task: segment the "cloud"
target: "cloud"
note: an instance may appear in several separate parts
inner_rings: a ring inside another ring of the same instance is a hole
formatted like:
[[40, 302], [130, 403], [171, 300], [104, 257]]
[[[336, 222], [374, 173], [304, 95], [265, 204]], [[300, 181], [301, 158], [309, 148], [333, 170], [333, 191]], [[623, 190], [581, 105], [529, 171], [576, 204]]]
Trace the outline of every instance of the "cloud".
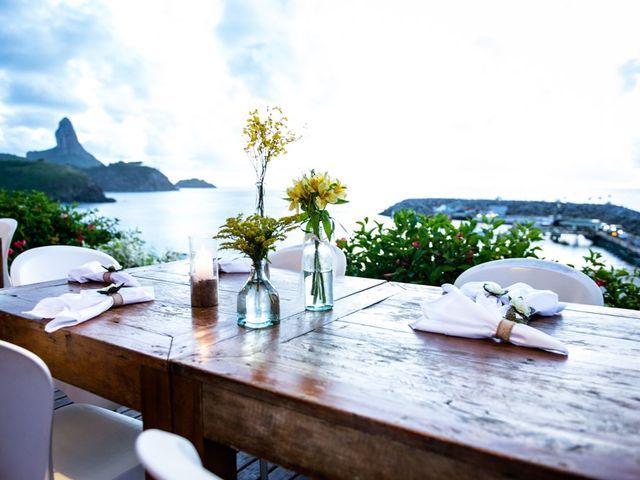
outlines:
[[637, 78], [640, 74], [640, 61], [637, 59], [630, 59], [624, 64], [620, 67], [619, 72], [623, 80], [623, 91], [628, 92], [632, 91], [636, 86], [638, 82]]

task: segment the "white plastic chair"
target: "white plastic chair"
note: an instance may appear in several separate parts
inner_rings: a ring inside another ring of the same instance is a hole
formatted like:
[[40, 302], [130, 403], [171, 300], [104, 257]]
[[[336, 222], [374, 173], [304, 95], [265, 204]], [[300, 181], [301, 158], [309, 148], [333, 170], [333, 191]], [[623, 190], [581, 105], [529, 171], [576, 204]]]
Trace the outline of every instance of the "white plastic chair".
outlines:
[[182, 480], [186, 479], [195, 480], [219, 480], [219, 477], [204, 468], [193, 444], [183, 437], [157, 429], [151, 429], [143, 432], [138, 436], [135, 447], [138, 458], [149, 474], [157, 480]]
[[[296, 244], [298, 245], [287, 246], [270, 253], [269, 258], [271, 266], [275, 268], [279, 268], [292, 271], [300, 272], [302, 268], [302, 255], [304, 244]], [[334, 255], [334, 276], [344, 276], [346, 271], [346, 255], [340, 248], [335, 245], [331, 244], [332, 251]]]
[[12, 284], [9, 274], [8, 267], [8, 250], [10, 247], [17, 225], [17, 220], [10, 218], [0, 218], [0, 225], [1, 255], [2, 262], [0, 266], [1, 270], [0, 273], [3, 279], [3, 284], [5, 288], [10, 287]]
[[108, 254], [95, 250], [82, 247], [62, 245], [53, 245], [33, 248], [25, 251], [16, 257], [11, 265], [10, 274], [13, 286], [18, 286], [65, 278], [69, 270], [95, 260], [100, 262], [104, 265], [114, 264], [116, 268], [120, 268], [118, 262]]
[[457, 288], [470, 281], [494, 281], [504, 287], [517, 282], [524, 282], [537, 289], [548, 289], [557, 293], [561, 301], [587, 304], [600, 306], [604, 305], [603, 296], [599, 287], [585, 274], [568, 266], [554, 262], [544, 260], [528, 258], [516, 258], [491, 261], [472, 267], [461, 274], [456, 280], [454, 284]]
[[[18, 286], [65, 278], [69, 270], [91, 261], [97, 261], [106, 266], [112, 264], [119, 268], [119, 264], [114, 258], [107, 254], [99, 251], [83, 247], [60, 245], [52, 245], [33, 248], [25, 251], [16, 257], [11, 266], [11, 278], [13, 286]], [[87, 391], [61, 381], [54, 378], [54, 387], [64, 391], [68, 397], [76, 403], [86, 403], [114, 410], [120, 405]]]
[[0, 479], [47, 479], [64, 478], [99, 479], [144, 479], [144, 472], [135, 455], [135, 439], [142, 429], [141, 422], [126, 416], [89, 405], [72, 405], [53, 411], [54, 392], [50, 373], [46, 365], [38, 356], [16, 345], [0, 340]]

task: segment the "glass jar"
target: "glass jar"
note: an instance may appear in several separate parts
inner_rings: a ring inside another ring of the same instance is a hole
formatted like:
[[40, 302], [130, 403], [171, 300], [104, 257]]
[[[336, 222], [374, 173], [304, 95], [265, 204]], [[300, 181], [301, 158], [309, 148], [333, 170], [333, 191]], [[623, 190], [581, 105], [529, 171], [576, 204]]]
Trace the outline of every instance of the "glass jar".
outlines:
[[263, 328], [278, 324], [280, 320], [279, 314], [280, 310], [279, 305], [279, 297], [277, 292], [265, 274], [265, 260], [253, 263], [251, 274], [249, 278], [239, 293], [237, 299], [237, 323], [241, 326], [254, 329]]
[[325, 311], [333, 308], [333, 266], [334, 260], [331, 246], [323, 232], [319, 237], [310, 234], [305, 241], [302, 257], [302, 265], [304, 281], [305, 301], [305, 309], [312, 311]]

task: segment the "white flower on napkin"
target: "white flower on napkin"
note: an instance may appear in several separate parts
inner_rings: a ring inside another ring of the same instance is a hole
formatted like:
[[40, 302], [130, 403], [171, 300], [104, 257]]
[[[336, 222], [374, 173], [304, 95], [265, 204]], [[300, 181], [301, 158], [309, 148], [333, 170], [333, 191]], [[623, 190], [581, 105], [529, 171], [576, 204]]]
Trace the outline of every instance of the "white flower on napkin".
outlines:
[[[504, 316], [509, 309], [514, 300], [520, 297], [523, 299], [525, 304], [533, 310], [532, 314], [544, 316], [553, 316], [559, 314], [567, 306], [559, 300], [558, 294], [550, 290], [538, 290], [525, 283], [518, 282], [505, 288], [507, 293], [499, 297], [493, 297], [495, 302], [501, 309], [501, 314]], [[485, 282], [480, 281], [478, 282], [468, 282], [460, 287], [460, 291], [470, 299], [475, 300], [480, 296], [489, 296], [484, 286]]]
[[[470, 338], [490, 338], [495, 337], [498, 326], [503, 319], [498, 305], [493, 297], [489, 298], [484, 295], [477, 295], [475, 302], [453, 285], [447, 284], [441, 286], [446, 294], [434, 301], [422, 303], [424, 318], [409, 325], [414, 329], [454, 336]], [[527, 325], [517, 323], [512, 326], [509, 342], [515, 345], [542, 349], [564, 354], [568, 354], [567, 349], [563, 343], [540, 331]]]
[[73, 282], [85, 283], [91, 281], [95, 282], [123, 284], [128, 287], [136, 287], [140, 285], [139, 282], [128, 273], [123, 271], [116, 271], [110, 272], [110, 279], [105, 280], [105, 274], [109, 271], [97, 261], [91, 261], [69, 271], [67, 277], [68, 281]]
[[[96, 288], [89, 290], [84, 290], [79, 293], [69, 293], [56, 297], [41, 299], [31, 311], [23, 312], [36, 318], [49, 318], [53, 319], [44, 327], [46, 332], [51, 333], [61, 328], [80, 324], [103, 313], [114, 305], [115, 296], [100, 294]], [[154, 287], [123, 287], [117, 292], [122, 299], [122, 304], [130, 304], [155, 300]]]

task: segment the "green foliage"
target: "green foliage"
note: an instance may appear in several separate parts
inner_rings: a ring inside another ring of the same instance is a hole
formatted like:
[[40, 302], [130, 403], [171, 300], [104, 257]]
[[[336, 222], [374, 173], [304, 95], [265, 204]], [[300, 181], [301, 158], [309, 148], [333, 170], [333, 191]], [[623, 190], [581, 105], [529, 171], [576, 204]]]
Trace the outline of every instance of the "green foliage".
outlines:
[[6, 160], [0, 161], [0, 189], [4, 189], [16, 191], [35, 190], [46, 193], [49, 197], [64, 201], [70, 201], [75, 198], [84, 198], [88, 195], [98, 195], [103, 198], [101, 191], [90, 191], [91, 181], [87, 174], [70, 166], [53, 163], [44, 160], [32, 161], [15, 157], [19, 160]]
[[518, 224], [506, 229], [503, 220], [483, 218], [481, 225], [475, 220], [464, 220], [457, 228], [446, 215], [425, 216], [410, 210], [402, 210], [394, 213], [392, 227], [376, 221], [372, 227], [367, 218], [358, 223], [359, 227], [348, 240], [344, 239], [337, 241], [338, 246], [344, 250], [347, 257], [347, 274], [350, 275], [413, 283], [436, 285], [454, 281], [461, 273], [472, 266], [492, 260], [514, 257], [535, 257], [540, 247], [534, 246], [534, 242], [542, 239], [540, 230], [532, 227], [532, 223]]
[[76, 209], [72, 206], [61, 204], [48, 198], [44, 193], [35, 191], [31, 192], [18, 191], [13, 193], [0, 189], [0, 216], [17, 219], [18, 225], [9, 256], [9, 261], [26, 249], [46, 245], [69, 245], [84, 246], [95, 248], [110, 241], [119, 235], [117, 228], [117, 220], [98, 216], [94, 210], [82, 211]]
[[140, 238], [141, 231], [137, 229], [134, 230], [122, 231], [114, 238], [107, 243], [99, 247], [98, 249], [112, 256], [120, 263], [123, 268], [127, 268], [179, 260], [182, 256], [176, 252], [167, 252], [163, 255], [158, 255], [146, 247], [146, 242]]
[[636, 268], [633, 272], [607, 265], [603, 262], [601, 253], [590, 250], [589, 255], [584, 257], [586, 264], [582, 269], [584, 273], [597, 283], [603, 292], [604, 300], [607, 306], [632, 309], [636, 310], [640, 309], [640, 270]]
[[168, 252], [161, 256], [147, 250], [138, 230], [121, 232], [117, 228], [118, 220], [98, 216], [95, 210], [77, 210], [75, 206], [61, 204], [48, 198], [44, 193], [36, 191], [30, 192], [19, 191], [11, 192], [0, 190], [0, 217], [14, 218], [19, 223], [8, 256], [10, 262], [19, 254], [30, 248], [49, 245], [70, 245], [88, 247], [103, 251], [111, 255], [124, 267], [131, 267], [167, 261], [177, 260], [178, 255], [172, 252]]
[[287, 233], [296, 227], [296, 217], [283, 217], [279, 219], [257, 215], [252, 215], [244, 219], [242, 213], [237, 216], [228, 218], [220, 228], [219, 233], [214, 238], [225, 240], [220, 245], [220, 249], [230, 249], [240, 251], [257, 263], [266, 257], [269, 251], [275, 249], [275, 242], [284, 240]]

